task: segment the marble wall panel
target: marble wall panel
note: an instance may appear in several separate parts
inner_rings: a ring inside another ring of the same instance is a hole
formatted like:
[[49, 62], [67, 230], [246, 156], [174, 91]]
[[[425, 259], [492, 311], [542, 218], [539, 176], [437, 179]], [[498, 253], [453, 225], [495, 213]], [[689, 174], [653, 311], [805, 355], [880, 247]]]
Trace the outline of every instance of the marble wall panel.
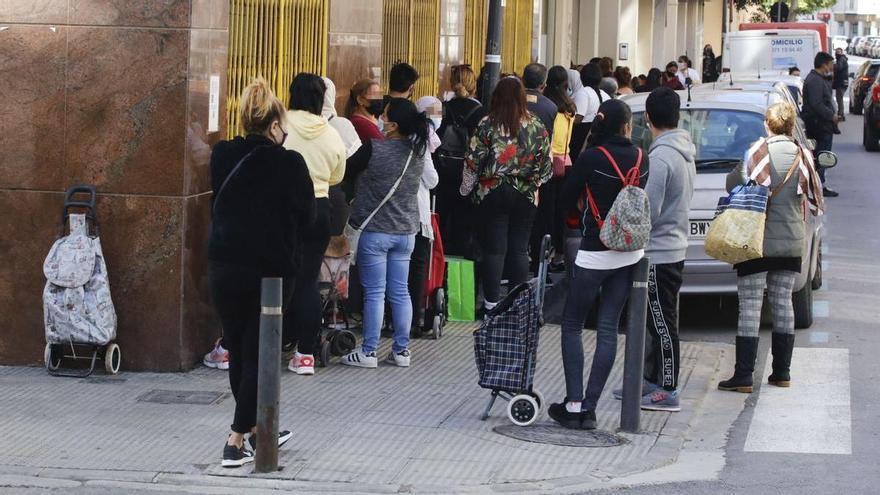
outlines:
[[191, 27], [194, 28], [227, 30], [229, 19], [229, 0], [191, 0]]
[[42, 308], [42, 292], [45, 281], [42, 271], [43, 261], [52, 243], [58, 234], [60, 211], [63, 198], [61, 193], [46, 193], [0, 190], [0, 227], [5, 234], [0, 237], [0, 258], [3, 262], [0, 266], [0, 313], [3, 317], [3, 331], [0, 337], [0, 364], [37, 364], [42, 362], [43, 347], [45, 343]]
[[[184, 211], [182, 199], [129, 196], [100, 196], [98, 209], [102, 244], [110, 277], [111, 292], [118, 317], [118, 342], [122, 348], [123, 370], [180, 370], [193, 364], [183, 365], [181, 347], [181, 260]], [[0, 314], [4, 314], [4, 332], [0, 342], [0, 362], [7, 364], [37, 364], [41, 362], [44, 343], [41, 294], [45, 281], [42, 271], [42, 263], [59, 231], [59, 214], [63, 199], [63, 193], [0, 190], [0, 209], [8, 214], [0, 215], [0, 228], [11, 235], [0, 236], [0, 258], [7, 260], [0, 267]]]
[[191, 0], [70, 0], [70, 23], [77, 24], [99, 26], [177, 27], [181, 28], [190, 26]]
[[[227, 79], [226, 75], [228, 38], [227, 32], [218, 30], [194, 29], [190, 31], [189, 72], [187, 86], [188, 93], [184, 177], [184, 194], [189, 195], [201, 193], [210, 190], [210, 173], [209, 166], [211, 147], [226, 136], [226, 97]], [[212, 76], [219, 86], [219, 92], [215, 94], [215, 121], [211, 121], [211, 92]]]
[[382, 38], [381, 34], [359, 34], [335, 33], [331, 32], [329, 36], [328, 76], [333, 80], [337, 88], [336, 109], [342, 115], [351, 87], [354, 83], [363, 78], [370, 78], [377, 81], [381, 81], [381, 46]]
[[3, 116], [0, 123], [0, 187], [36, 189], [54, 189], [64, 179], [65, 63], [65, 52], [67, 41], [67, 27], [15, 24], [4, 29], [0, 28], [0, 101], [4, 102]]
[[221, 328], [211, 302], [208, 270], [207, 249], [211, 212], [211, 193], [184, 198], [185, 225], [183, 241], [182, 278], [182, 291], [181, 303], [182, 307], [181, 364], [184, 368], [190, 367], [199, 362], [205, 351], [215, 339], [221, 336]]
[[[186, 73], [189, 44], [189, 32], [184, 30], [169, 30], [114, 28], [70, 27], [67, 69], [66, 174], [69, 179], [96, 184], [102, 192], [170, 195], [181, 194], [183, 187], [183, 169], [186, 117]], [[66, 185], [60, 184], [53, 189], [63, 190]]]
[[64, 24], [68, 22], [68, 15], [69, 9], [68, 0], [2, 0], [0, 3], [0, 22], [40, 23], [43, 24]]

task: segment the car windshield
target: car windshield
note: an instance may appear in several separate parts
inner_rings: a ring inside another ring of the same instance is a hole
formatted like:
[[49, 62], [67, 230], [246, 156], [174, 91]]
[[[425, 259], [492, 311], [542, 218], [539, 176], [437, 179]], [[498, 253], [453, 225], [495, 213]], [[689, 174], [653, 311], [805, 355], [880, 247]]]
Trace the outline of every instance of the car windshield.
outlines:
[[[698, 173], [727, 173], [742, 161], [750, 145], [758, 139], [766, 135], [763, 115], [755, 112], [723, 109], [682, 109], [681, 114], [680, 128], [689, 131], [696, 148], [696, 165]], [[633, 142], [647, 152], [652, 142], [652, 135], [646, 124], [643, 112], [635, 112], [633, 116]]]

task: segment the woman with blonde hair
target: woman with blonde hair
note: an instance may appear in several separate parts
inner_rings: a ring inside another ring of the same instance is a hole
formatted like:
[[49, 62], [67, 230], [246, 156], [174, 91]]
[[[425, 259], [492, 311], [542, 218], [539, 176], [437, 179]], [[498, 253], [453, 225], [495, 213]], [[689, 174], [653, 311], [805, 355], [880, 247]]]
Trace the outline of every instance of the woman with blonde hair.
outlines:
[[458, 193], [462, 178], [462, 174], [467, 143], [474, 134], [485, 113], [483, 106], [475, 97], [477, 90], [477, 76], [468, 64], [452, 66], [450, 84], [455, 96], [443, 104], [443, 114], [437, 134], [441, 139], [441, 144], [437, 154], [437, 170], [439, 177], [439, 184], [436, 190], [436, 206], [440, 221], [440, 228], [446, 252], [459, 255], [471, 255], [473, 241], [472, 214], [472, 204]]
[[794, 313], [792, 303], [792, 293], [797, 275], [801, 270], [802, 257], [810, 254], [803, 251], [805, 235], [803, 205], [806, 200], [813, 215], [820, 215], [824, 207], [821, 182], [814, 166], [812, 153], [792, 137], [797, 117], [796, 109], [788, 103], [778, 103], [767, 109], [765, 123], [768, 136], [757, 141], [750, 147], [742, 165], [728, 175], [727, 189], [753, 181], [770, 189], [764, 232], [763, 257], [737, 264], [739, 311], [735, 371], [732, 378], [718, 383], [719, 390], [751, 393], [753, 389], [753, 373], [757, 354], [761, 311], [765, 289], [772, 309], [773, 327], [771, 347], [773, 359], [769, 383], [781, 387], [790, 387], [790, 365], [794, 342]]
[[[211, 230], [209, 240], [209, 276], [213, 302], [224, 331], [224, 344], [229, 352], [229, 377], [231, 390], [235, 400], [235, 411], [230, 433], [224, 447], [222, 467], [238, 467], [253, 461], [253, 449], [257, 440], [255, 436], [261, 278], [266, 277], [283, 277], [286, 295], [299, 269], [296, 254], [300, 249], [303, 229], [312, 223], [315, 209], [314, 188], [305, 162], [300, 154], [282, 146], [288, 134], [284, 116], [285, 110], [264, 79], [257, 79], [244, 90], [240, 104], [241, 123], [246, 136], [220, 142], [214, 147], [210, 163], [212, 187], [214, 192]], [[280, 431], [279, 446], [293, 436], [289, 431]], [[248, 434], [249, 449], [243, 442]]]

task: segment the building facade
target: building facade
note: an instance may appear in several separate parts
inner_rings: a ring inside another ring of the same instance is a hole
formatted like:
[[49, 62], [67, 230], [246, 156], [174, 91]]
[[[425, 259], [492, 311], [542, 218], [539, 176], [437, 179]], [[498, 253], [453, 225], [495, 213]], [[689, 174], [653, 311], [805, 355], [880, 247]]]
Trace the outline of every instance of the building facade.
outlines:
[[860, 36], [880, 36], [880, 0], [839, 0], [832, 10], [832, 16], [829, 22], [830, 27], [829, 34], [845, 36], [849, 38]]
[[[63, 191], [77, 183], [95, 184], [98, 188], [100, 229], [118, 318], [124, 370], [176, 371], [191, 368], [221, 333], [210, 303], [206, 260], [211, 200], [209, 160], [213, 144], [239, 133], [236, 113], [240, 91], [255, 75], [267, 78], [285, 102], [292, 77], [302, 70], [329, 76], [337, 84], [337, 107], [342, 109], [352, 83], [370, 77], [385, 86], [389, 67], [398, 60], [410, 62], [422, 73], [415, 96], [445, 94], [451, 65], [469, 63], [479, 72], [484, 58], [488, 0], [17, 0], [0, 0], [0, 95], [5, 105], [0, 121], [0, 255], [0, 313], [6, 317], [0, 339], [0, 364], [40, 364], [44, 341], [42, 318], [43, 260], [59, 232]], [[638, 73], [687, 53], [698, 63], [702, 45], [720, 39], [720, 0], [504, 0], [502, 71], [519, 73], [532, 59], [551, 64], [583, 63], [592, 56], [607, 55]], [[702, 19], [718, 19], [715, 27]]]

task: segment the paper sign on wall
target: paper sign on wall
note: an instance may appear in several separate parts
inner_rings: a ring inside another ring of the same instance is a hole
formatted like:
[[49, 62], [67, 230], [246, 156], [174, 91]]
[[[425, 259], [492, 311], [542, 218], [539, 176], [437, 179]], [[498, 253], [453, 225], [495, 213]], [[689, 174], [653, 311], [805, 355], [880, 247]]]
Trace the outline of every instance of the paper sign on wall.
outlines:
[[220, 75], [211, 75], [209, 79], [209, 105], [208, 128], [208, 133], [219, 132], [219, 113], [220, 91]]

